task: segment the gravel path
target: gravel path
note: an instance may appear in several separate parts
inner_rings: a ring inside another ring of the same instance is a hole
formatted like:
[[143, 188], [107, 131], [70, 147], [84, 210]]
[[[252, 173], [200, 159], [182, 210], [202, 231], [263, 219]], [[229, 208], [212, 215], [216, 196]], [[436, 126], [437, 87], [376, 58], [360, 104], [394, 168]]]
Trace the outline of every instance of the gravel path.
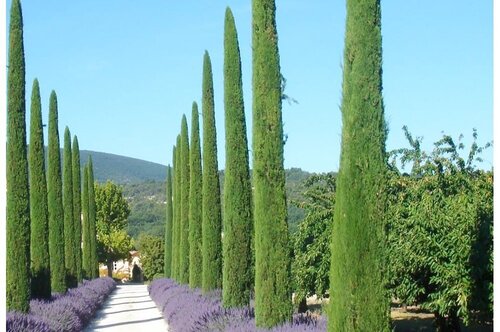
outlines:
[[86, 332], [97, 331], [107, 332], [130, 331], [142, 331], [153, 332], [168, 331], [168, 326], [154, 303], [149, 296], [146, 285], [127, 284], [118, 285], [116, 290], [112, 293], [99, 311], [94, 319], [84, 331]]

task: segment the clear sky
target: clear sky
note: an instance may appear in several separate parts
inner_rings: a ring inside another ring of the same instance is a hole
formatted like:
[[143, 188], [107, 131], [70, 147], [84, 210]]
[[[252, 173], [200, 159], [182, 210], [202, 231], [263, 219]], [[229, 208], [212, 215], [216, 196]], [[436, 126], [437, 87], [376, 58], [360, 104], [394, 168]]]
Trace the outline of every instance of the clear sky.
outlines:
[[[244, 94], [249, 138], [251, 143], [251, 0], [143, 1], [94, 0], [80, 1], [24, 1], [23, 7], [28, 111], [32, 83], [35, 76], [40, 81], [44, 119], [48, 119], [48, 100], [52, 88], [58, 93], [60, 136], [66, 125], [78, 136], [81, 149], [113, 153], [165, 164], [171, 163], [172, 147], [179, 132], [182, 114], [186, 113], [190, 122], [192, 100], [201, 103], [202, 60], [204, 51], [209, 50], [213, 64], [219, 167], [224, 169], [223, 48], [224, 11], [230, 5], [235, 16], [242, 56]], [[383, 91], [386, 115], [390, 130], [387, 143], [387, 150], [407, 146], [401, 127], [407, 124], [412, 134], [424, 137], [424, 147], [429, 150], [443, 132], [456, 137], [463, 132], [466, 144], [472, 142], [472, 127], [478, 130], [480, 144], [493, 139], [493, 22], [492, 1], [447, 0], [382, 0], [383, 65]], [[298, 167], [310, 171], [338, 171], [340, 148], [341, 120], [340, 114], [343, 48], [345, 24], [345, 1], [304, 0], [277, 0], [277, 23], [282, 73], [287, 80], [285, 93], [297, 100], [298, 104], [283, 103], [284, 132], [289, 136], [285, 146], [285, 168]], [[483, 155], [486, 169], [493, 165], [493, 152], [492, 148]]]

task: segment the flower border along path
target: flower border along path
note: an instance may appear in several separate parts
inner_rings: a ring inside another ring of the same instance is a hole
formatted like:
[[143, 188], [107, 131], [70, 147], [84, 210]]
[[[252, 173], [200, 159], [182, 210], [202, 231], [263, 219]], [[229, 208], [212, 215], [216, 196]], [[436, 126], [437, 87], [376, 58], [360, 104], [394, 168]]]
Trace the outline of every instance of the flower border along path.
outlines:
[[163, 319], [162, 315], [150, 297], [146, 285], [129, 283], [117, 286], [115, 291], [111, 294], [92, 322], [85, 330], [86, 332], [99, 331], [111, 332], [126, 331], [134, 331], [161, 332], [168, 331], [168, 326]]
[[78, 332], [82, 330], [91, 319], [94, 314], [104, 302], [107, 297], [116, 287], [116, 283], [110, 278], [99, 278], [89, 281], [85, 281], [77, 288], [70, 289], [64, 294], [54, 294], [50, 300], [42, 300], [34, 299], [30, 301], [30, 311], [26, 314], [15, 312], [7, 312], [6, 330], [10, 332], [56, 332], [60, 331], [71, 332]]

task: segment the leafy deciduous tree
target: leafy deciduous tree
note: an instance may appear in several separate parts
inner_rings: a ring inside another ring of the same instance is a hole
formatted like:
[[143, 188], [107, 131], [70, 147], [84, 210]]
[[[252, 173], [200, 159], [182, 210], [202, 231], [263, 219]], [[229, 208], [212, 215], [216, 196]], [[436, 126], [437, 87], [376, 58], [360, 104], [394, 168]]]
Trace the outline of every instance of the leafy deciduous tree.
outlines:
[[118, 260], [127, 258], [132, 246], [131, 238], [126, 234], [127, 220], [130, 213], [129, 205], [123, 196], [121, 188], [112, 182], [108, 180], [104, 185], [95, 184], [96, 223], [97, 247], [98, 261], [106, 264], [108, 269], [108, 276], [112, 278], [113, 262]]

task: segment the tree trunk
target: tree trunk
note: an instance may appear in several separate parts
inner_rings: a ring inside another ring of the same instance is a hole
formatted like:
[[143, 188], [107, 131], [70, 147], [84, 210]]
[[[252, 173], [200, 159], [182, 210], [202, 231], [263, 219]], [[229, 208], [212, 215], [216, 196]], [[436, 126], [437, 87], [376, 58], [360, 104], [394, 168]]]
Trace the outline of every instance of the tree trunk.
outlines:
[[107, 259], [106, 264], [107, 264], [108, 276], [112, 278], [113, 266], [113, 261], [111, 259]]
[[304, 313], [306, 312], [308, 308], [307, 306], [307, 302], [306, 298], [305, 298], [301, 300], [298, 305], [298, 312], [300, 313]]

